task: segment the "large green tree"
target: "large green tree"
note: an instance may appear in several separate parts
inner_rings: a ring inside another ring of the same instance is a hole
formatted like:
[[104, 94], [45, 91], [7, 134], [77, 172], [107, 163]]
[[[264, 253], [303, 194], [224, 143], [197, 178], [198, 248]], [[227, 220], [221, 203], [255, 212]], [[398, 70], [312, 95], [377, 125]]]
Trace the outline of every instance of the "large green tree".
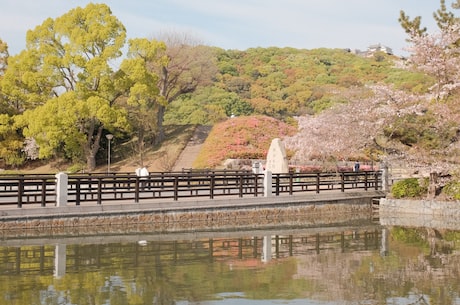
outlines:
[[18, 165], [22, 163], [24, 159], [21, 150], [23, 143], [23, 139], [20, 133], [15, 126], [13, 117], [15, 113], [17, 113], [15, 105], [10, 103], [6, 95], [1, 91], [1, 83], [4, 77], [5, 72], [8, 66], [9, 53], [7, 44], [0, 39], [0, 159], [4, 164], [2, 165]]
[[155, 40], [141, 39], [133, 39], [129, 41], [129, 47], [128, 58], [123, 61], [121, 65], [121, 69], [126, 75], [128, 87], [128, 95], [126, 108], [128, 109], [130, 121], [137, 133], [138, 141], [139, 165], [143, 167], [145, 144], [145, 138], [149, 135], [154, 135], [158, 132], [157, 115], [160, 107], [166, 106], [166, 101], [160, 94], [159, 88], [155, 85], [159, 82], [159, 77], [151, 67], [152, 65], [163, 66], [167, 66], [169, 60], [165, 53], [166, 47], [164, 43]]
[[23, 114], [17, 121], [24, 129], [24, 135], [34, 139], [38, 145], [40, 158], [47, 158], [59, 153], [64, 153], [66, 157], [74, 159], [85, 158], [88, 170], [93, 170], [96, 165], [96, 157], [104, 130], [111, 131], [128, 125], [125, 116], [125, 112], [114, 103], [124, 91], [122, 76], [113, 69], [113, 63], [121, 57], [126, 38], [126, 31], [122, 23], [114, 16], [107, 4], [91, 4], [83, 8], [78, 7], [55, 19], [48, 18], [43, 23], [27, 33], [27, 48], [18, 55], [11, 58], [2, 83], [2, 90], [11, 102], [15, 103], [18, 112]]

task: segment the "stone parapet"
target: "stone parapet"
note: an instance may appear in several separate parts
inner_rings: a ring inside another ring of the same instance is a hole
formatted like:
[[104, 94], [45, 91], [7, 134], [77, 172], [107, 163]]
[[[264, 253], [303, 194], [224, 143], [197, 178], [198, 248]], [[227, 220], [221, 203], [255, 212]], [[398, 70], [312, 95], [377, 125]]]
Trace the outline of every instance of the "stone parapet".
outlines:
[[364, 192], [344, 193], [339, 192], [325, 195], [313, 194], [306, 196], [253, 197], [249, 198], [174, 202], [154, 202], [138, 204], [126, 203], [86, 206], [44, 207], [3, 210], [0, 215], [0, 230], [5, 231], [12, 230], [49, 229], [103, 227], [116, 227], [132, 225], [147, 226], [152, 230], [173, 231], [220, 228], [247, 228], [256, 225], [267, 226], [287, 221], [296, 222], [314, 221], [319, 215], [326, 223], [329, 218], [331, 223], [347, 217], [353, 219], [354, 215], [372, 212], [372, 199], [382, 197], [382, 193], [375, 191]]

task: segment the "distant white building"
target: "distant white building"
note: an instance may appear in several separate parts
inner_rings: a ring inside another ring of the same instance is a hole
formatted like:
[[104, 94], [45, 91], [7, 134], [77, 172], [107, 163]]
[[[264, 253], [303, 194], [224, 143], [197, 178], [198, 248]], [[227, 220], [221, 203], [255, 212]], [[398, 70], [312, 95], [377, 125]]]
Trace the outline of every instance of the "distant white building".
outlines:
[[371, 55], [375, 53], [376, 52], [383, 52], [389, 55], [393, 55], [393, 53], [392, 49], [386, 46], [380, 44], [376, 44], [374, 45], [370, 45], [367, 50], [368, 55]]
[[383, 52], [389, 55], [394, 55], [392, 49], [389, 47], [385, 46], [381, 44], [373, 44], [375, 45], [371, 45], [367, 48], [368, 49], [364, 51], [357, 49], [356, 49], [352, 51], [350, 49], [350, 52], [359, 56], [366, 57], [371, 57], [377, 52]]

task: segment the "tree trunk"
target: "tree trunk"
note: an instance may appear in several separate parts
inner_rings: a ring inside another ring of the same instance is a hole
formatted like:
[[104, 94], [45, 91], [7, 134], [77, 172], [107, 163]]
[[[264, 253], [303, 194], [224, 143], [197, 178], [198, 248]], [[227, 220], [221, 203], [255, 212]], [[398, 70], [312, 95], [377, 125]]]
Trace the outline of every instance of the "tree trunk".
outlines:
[[96, 159], [95, 155], [91, 154], [87, 154], [86, 157], [87, 168], [88, 172], [93, 172], [96, 167]]
[[87, 164], [87, 170], [90, 172], [94, 171], [96, 167], [96, 155], [100, 147], [100, 140], [102, 135], [103, 127], [101, 124], [97, 129], [97, 132], [95, 136], [93, 131], [94, 131], [96, 123], [95, 119], [92, 119], [90, 125], [91, 123], [87, 137], [87, 141], [84, 148]]
[[161, 105], [160, 105], [158, 110], [157, 117], [157, 134], [154, 141], [155, 145], [160, 144], [165, 138], [165, 133], [163, 125], [164, 119], [165, 110], [165, 106]]
[[[155, 138], [154, 143], [156, 145], [160, 144], [165, 138], [165, 134], [163, 125], [164, 119], [165, 110], [166, 106], [160, 104], [158, 109], [157, 116], [157, 134]], [[160, 94], [165, 100], [169, 105], [170, 101], [168, 98], [168, 90], [169, 72], [167, 68], [168, 67], [162, 67], [161, 72], [161, 80], [159, 84]]]

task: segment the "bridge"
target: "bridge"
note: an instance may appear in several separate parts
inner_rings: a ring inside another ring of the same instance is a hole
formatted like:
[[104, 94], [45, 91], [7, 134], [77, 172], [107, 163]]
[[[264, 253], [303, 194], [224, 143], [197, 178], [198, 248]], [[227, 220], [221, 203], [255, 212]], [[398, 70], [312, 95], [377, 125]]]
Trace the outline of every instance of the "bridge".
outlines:
[[[183, 198], [204, 198], [213, 199], [219, 196], [238, 198], [252, 196], [278, 196], [282, 194], [292, 195], [296, 193], [321, 193], [331, 191], [345, 192], [349, 190], [382, 190], [382, 171], [300, 173], [272, 174], [268, 182], [265, 174], [256, 174], [251, 171], [213, 170], [189, 171], [177, 172], [154, 172], [146, 176], [141, 177], [131, 173], [107, 173], [73, 174], [66, 175], [67, 180], [66, 189], [66, 202], [77, 206], [84, 202], [100, 205], [104, 202], [113, 201], [133, 202], [138, 203], [142, 201], [159, 199], [177, 201]], [[38, 205], [44, 207], [50, 204], [55, 205], [57, 200], [57, 175], [0, 175], [0, 206], [16, 206], [21, 209], [25, 205]]]

